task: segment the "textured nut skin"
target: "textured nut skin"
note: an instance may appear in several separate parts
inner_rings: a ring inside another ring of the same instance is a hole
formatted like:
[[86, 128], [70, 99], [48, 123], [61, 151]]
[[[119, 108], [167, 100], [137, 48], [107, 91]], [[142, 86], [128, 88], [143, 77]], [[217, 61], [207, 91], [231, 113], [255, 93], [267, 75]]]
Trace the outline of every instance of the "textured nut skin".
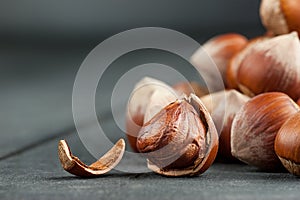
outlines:
[[200, 71], [202, 75], [208, 78], [207, 84], [211, 86], [212, 92], [217, 91], [224, 89], [221, 85], [215, 82], [217, 76], [211, 69], [213, 68], [211, 60], [207, 60], [207, 55], [203, 53], [203, 50], [204, 49], [206, 53], [210, 56], [214, 63], [217, 67], [220, 73], [225, 85], [226, 85], [226, 74], [228, 63], [233, 56], [234, 55], [245, 47], [248, 41], [247, 38], [242, 35], [235, 33], [229, 33], [220, 35], [214, 37], [209, 40], [203, 45], [203, 49], [202, 48], [195, 52], [191, 58], [192, 64]]
[[136, 84], [127, 105], [127, 109], [125, 122], [126, 128], [126, 135], [130, 145], [132, 149], [136, 152], [138, 152], [136, 145], [136, 140], [138, 133], [142, 126], [144, 122], [145, 114], [148, 108], [149, 111], [148, 105], [152, 95], [156, 92], [160, 92], [161, 96], [161, 99], [172, 98], [163, 105], [163, 107], [173, 101], [177, 98], [176, 92], [168, 85], [163, 82], [149, 77], [145, 77]]
[[230, 135], [232, 122], [235, 115], [246, 102], [250, 99], [248, 96], [244, 95], [239, 92], [235, 90], [225, 90], [227, 91], [222, 91], [214, 93], [202, 97], [201, 100], [206, 107], [210, 113], [217, 129], [219, 136], [219, 146], [217, 158], [218, 161], [227, 162], [235, 162], [238, 160], [232, 156], [231, 152], [230, 139], [231, 141]]
[[300, 112], [298, 112], [295, 114], [284, 123], [278, 132], [276, 136], [275, 141], [274, 148], [277, 155], [286, 169], [291, 173], [295, 175], [300, 176]]
[[278, 131], [284, 122], [295, 113], [299, 111], [298, 105], [290, 98], [285, 94], [277, 92], [271, 92], [258, 95], [247, 102], [236, 115], [232, 123], [231, 136], [231, 148], [233, 156], [246, 163], [257, 167], [263, 170], [270, 171], [277, 170], [282, 167], [281, 163], [275, 153], [274, 146], [275, 137]]
[[297, 100], [300, 96], [300, 43], [296, 32], [279, 36], [255, 44], [244, 57], [238, 68], [237, 79], [239, 89], [244, 93], [250, 96], [254, 96], [261, 93], [274, 91], [281, 92], [288, 94], [292, 99]]
[[200, 100], [196, 95], [191, 94], [189, 98], [176, 101], [167, 106], [156, 115], [152, 119], [146, 123], [140, 131], [137, 143], [138, 150], [143, 153], [147, 153], [145, 155], [148, 159], [148, 167], [155, 172], [167, 176], [190, 176], [197, 175], [204, 172], [212, 163], [216, 157], [218, 146], [218, 137], [216, 129], [208, 112]]
[[260, 14], [263, 25], [270, 31], [277, 35], [281, 34], [285, 34], [293, 31], [297, 31], [299, 35], [300, 33], [300, 2], [296, 0], [262, 0], [260, 8]]

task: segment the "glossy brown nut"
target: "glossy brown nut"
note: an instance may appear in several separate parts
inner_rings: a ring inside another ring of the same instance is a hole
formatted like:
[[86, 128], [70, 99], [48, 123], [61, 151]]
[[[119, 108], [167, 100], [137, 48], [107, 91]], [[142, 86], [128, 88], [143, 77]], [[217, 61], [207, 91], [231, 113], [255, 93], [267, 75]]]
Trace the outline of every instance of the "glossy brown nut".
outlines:
[[163, 109], [144, 125], [142, 129], [140, 130], [137, 142], [137, 147], [140, 152], [145, 154], [148, 160], [148, 167], [155, 172], [167, 176], [192, 176], [200, 174], [207, 170], [208, 168], [213, 162], [216, 156], [218, 147], [218, 137], [216, 129], [211, 117], [205, 107], [197, 96], [192, 93], [189, 98], [175, 101]]
[[274, 148], [274, 143], [276, 135], [278, 131], [285, 121], [295, 113], [299, 111], [298, 105], [289, 97], [285, 94], [277, 92], [271, 92], [258, 95], [247, 102], [238, 112], [233, 120], [231, 132], [231, 148], [233, 156], [246, 163], [257, 167], [263, 170], [270, 171], [281, 169], [282, 167], [281, 163], [275, 153]]
[[268, 92], [282, 92], [288, 94], [292, 99], [297, 100], [300, 96], [300, 43], [296, 31], [290, 34], [278, 36], [255, 44], [244, 57], [238, 68], [237, 79], [239, 89], [244, 93], [250, 96], [254, 96], [261, 93]]
[[297, 31], [299, 35], [300, 33], [300, 2], [296, 0], [262, 0], [261, 3], [260, 10], [260, 14], [262, 21], [262, 22], [267, 29], [277, 35], [281, 34], [285, 34], [293, 31]]
[[214, 71], [212, 71], [213, 66], [211, 60], [207, 58], [207, 54], [203, 53], [203, 48], [210, 57], [214, 63], [217, 67], [220, 73], [226, 87], [226, 73], [228, 64], [230, 60], [236, 53], [240, 51], [245, 47], [248, 42], [247, 38], [245, 36], [235, 33], [228, 33], [226, 34], [218, 35], [205, 42], [202, 48], [195, 52], [191, 58], [191, 63], [197, 68], [201, 75], [207, 78], [206, 82], [210, 86], [211, 92], [219, 91], [223, 89], [221, 84], [215, 82], [218, 78]]
[[244, 95], [239, 92], [235, 90], [225, 90], [227, 91], [222, 91], [210, 94], [202, 97], [201, 100], [206, 107], [210, 113], [217, 129], [219, 136], [219, 148], [217, 158], [218, 161], [225, 162], [235, 162], [238, 160], [232, 156], [231, 151], [230, 142], [231, 140], [230, 135], [232, 123], [233, 119], [235, 115], [246, 102], [250, 99], [248, 96]]
[[243, 60], [255, 45], [257, 43], [270, 39], [270, 36], [266, 35], [265, 36], [261, 36], [251, 39], [243, 49], [235, 54], [230, 60], [228, 63], [228, 65], [226, 71], [226, 84], [228, 89], [234, 89], [239, 90], [238, 82], [237, 78], [238, 74], [238, 70]]
[[286, 169], [291, 173], [295, 175], [300, 176], [300, 112], [298, 112], [295, 114], [284, 123], [278, 132], [278, 133], [275, 140], [274, 148], [277, 155]]

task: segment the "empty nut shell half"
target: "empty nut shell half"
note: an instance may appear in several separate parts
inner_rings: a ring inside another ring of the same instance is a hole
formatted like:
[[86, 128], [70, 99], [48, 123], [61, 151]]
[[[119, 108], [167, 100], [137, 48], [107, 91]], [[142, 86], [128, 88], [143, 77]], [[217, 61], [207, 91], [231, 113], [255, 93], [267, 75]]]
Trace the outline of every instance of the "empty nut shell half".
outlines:
[[58, 146], [58, 153], [61, 164], [65, 171], [66, 171], [77, 176], [84, 177], [96, 177], [104, 174], [108, 172], [116, 166], [120, 161], [124, 153], [125, 147], [125, 143], [123, 139], [120, 139], [107, 153], [98, 160], [89, 166], [83, 163], [80, 159], [73, 155], [72, 154], [70, 149], [66, 141], [64, 140], [60, 140]]

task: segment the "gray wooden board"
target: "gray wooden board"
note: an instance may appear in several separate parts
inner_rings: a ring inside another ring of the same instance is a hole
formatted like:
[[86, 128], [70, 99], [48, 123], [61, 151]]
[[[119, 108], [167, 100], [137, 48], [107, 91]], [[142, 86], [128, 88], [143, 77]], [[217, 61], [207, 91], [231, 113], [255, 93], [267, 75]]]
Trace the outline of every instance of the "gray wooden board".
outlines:
[[[255, 168], [245, 165], [233, 164], [224, 164], [216, 163], [207, 171], [201, 176], [190, 178], [186, 177], [178, 178], [167, 178], [150, 172], [146, 173], [127, 173], [118, 171], [114, 171], [100, 178], [88, 179], [78, 178], [64, 171], [60, 165], [57, 155], [57, 147], [58, 139], [54, 139], [31, 150], [25, 152], [13, 157], [0, 161], [0, 199], [85, 199], [89, 198], [102, 199], [149, 199], [153, 200], [158, 199], [263, 199], [299, 199], [300, 193], [300, 188], [299, 179], [287, 173], [266, 173], [257, 171]], [[90, 163], [94, 160], [84, 148], [75, 133], [66, 137], [73, 152], [76, 155], [86, 162]], [[144, 167], [144, 163], [138, 162], [134, 160], [123, 160], [130, 169], [137, 169]]]
[[76, 49], [72, 51], [62, 50], [58, 48], [50, 50], [43, 48], [38, 48], [7, 46], [1, 46], [0, 61], [1, 70], [0, 77], [0, 91], [1, 95], [0, 112], [0, 125], [1, 129], [0, 152], [0, 158], [34, 143], [40, 140], [56, 135], [72, 126], [71, 99], [73, 83], [76, 73], [85, 54], [86, 49]]

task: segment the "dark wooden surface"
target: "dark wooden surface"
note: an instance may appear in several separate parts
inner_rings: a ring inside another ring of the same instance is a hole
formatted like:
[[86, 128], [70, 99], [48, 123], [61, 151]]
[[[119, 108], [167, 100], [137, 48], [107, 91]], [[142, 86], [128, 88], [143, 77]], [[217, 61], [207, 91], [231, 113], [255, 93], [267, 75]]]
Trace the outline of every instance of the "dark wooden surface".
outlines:
[[[84, 198], [107, 199], [215, 199], [299, 199], [300, 193], [300, 188], [299, 179], [287, 173], [265, 173], [257, 171], [256, 169], [245, 165], [221, 164], [215, 164], [204, 174], [198, 177], [188, 178], [168, 178], [157, 175], [151, 172], [143, 173], [127, 173], [114, 171], [100, 178], [90, 179], [78, 178], [63, 171], [57, 158], [57, 145], [58, 139], [53, 139], [34, 148], [14, 156], [1, 161], [0, 166], [1, 181], [0, 184], [0, 195], [1, 199], [84, 199]], [[75, 133], [66, 137], [71, 147], [76, 153], [80, 157], [87, 162], [91, 162], [94, 159], [86, 152]], [[128, 167], [139, 170], [143, 166], [134, 160], [125, 160]]]
[[[149, 172], [141, 173], [114, 171], [100, 178], [92, 179], [84, 179], [75, 177], [64, 171], [60, 165], [57, 154], [57, 144], [60, 139], [67, 139], [74, 154], [81, 158], [84, 162], [90, 163], [95, 160], [88, 152], [80, 140], [75, 129], [72, 117], [72, 89], [75, 76], [82, 61], [94, 46], [63, 48], [56, 46], [47, 49], [39, 47], [23, 46], [4, 46], [1, 47], [0, 62], [1, 69], [0, 78], [0, 125], [1, 129], [0, 138], [0, 199], [84, 199], [88, 198], [113, 199], [199, 199], [300, 199], [300, 188], [299, 179], [287, 173], [269, 173], [261, 172], [252, 167], [238, 164], [230, 165], [216, 163], [205, 173], [199, 177], [189, 178], [168, 178]], [[145, 163], [132, 159], [125, 159], [121, 161], [121, 165], [125, 166], [132, 171], [139, 171], [145, 168]], [[109, 138], [113, 141], [124, 136], [112, 121], [108, 114], [105, 125], [113, 135]], [[98, 113], [107, 113], [109, 108], [98, 104]], [[109, 90], [106, 94], [100, 94], [104, 98], [108, 98]], [[119, 118], [123, 118], [124, 113], [121, 109]]]

